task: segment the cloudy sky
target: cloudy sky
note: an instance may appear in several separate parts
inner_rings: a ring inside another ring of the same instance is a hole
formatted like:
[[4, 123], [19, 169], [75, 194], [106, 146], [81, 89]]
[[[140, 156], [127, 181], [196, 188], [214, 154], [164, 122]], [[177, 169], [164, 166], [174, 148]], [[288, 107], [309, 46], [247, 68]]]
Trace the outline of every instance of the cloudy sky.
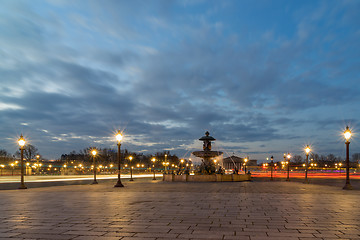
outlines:
[[61, 154], [91, 146], [115, 148], [114, 132], [118, 129], [124, 130], [125, 139], [122, 146], [130, 150], [149, 154], [168, 149], [182, 157], [189, 157], [190, 152], [202, 147], [198, 140], [207, 129], [217, 140], [213, 149], [241, 156], [248, 156], [261, 160], [272, 155], [279, 158], [284, 152], [301, 153], [304, 145], [311, 144], [316, 153], [344, 155], [345, 145], [341, 134], [348, 123], [355, 134], [350, 147], [352, 152], [360, 152], [360, 142], [356, 135], [359, 130], [360, 104], [360, 1], [248, 0], [203, 1], [199, 0], [129, 1], [112, 0], [98, 1], [83, 0], [75, 1], [30, 1], [2, 0], [0, 11], [0, 148], [13, 153], [17, 150], [16, 140], [22, 132], [28, 141], [36, 146], [44, 157], [51, 159], [59, 158]]

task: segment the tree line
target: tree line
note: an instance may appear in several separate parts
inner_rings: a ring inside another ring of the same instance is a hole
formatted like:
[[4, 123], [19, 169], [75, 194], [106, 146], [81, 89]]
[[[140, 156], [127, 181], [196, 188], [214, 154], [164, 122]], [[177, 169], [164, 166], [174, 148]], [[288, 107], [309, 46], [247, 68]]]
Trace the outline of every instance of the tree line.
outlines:
[[[8, 164], [12, 162], [16, 159], [20, 158], [20, 154], [21, 155], [19, 150], [16, 151], [13, 155], [6, 150], [4, 149], [0, 149], [0, 163], [3, 164]], [[40, 155], [38, 149], [34, 146], [30, 144], [27, 144], [24, 148], [23, 155], [24, 153], [24, 159], [27, 161], [31, 161], [31, 160], [36, 158], [37, 155]]]
[[[126, 149], [121, 150], [121, 158], [120, 160], [121, 164], [125, 164], [130, 163], [130, 155], [132, 158], [131, 163], [133, 166], [139, 164], [143, 165], [147, 167], [153, 164], [152, 159], [155, 158], [156, 160], [156, 165], [162, 164], [165, 160], [165, 154], [167, 162], [178, 165], [180, 161], [178, 157], [172, 154], [168, 151], [158, 152], [154, 154], [150, 154], [146, 155], [142, 153], [131, 152]], [[60, 160], [61, 161], [70, 166], [73, 164], [80, 164], [78, 163], [91, 164], [93, 159], [91, 152], [94, 148], [88, 147], [77, 152], [72, 150], [70, 153], [61, 155]], [[112, 149], [108, 148], [97, 148], [96, 160], [96, 163], [101, 165], [108, 166], [112, 164], [116, 165], [118, 161], [118, 154], [117, 150]]]
[[[132, 156], [132, 165], [141, 164], [148, 166], [152, 164], [152, 158], [155, 158], [159, 162], [165, 161], [165, 155], [167, 155], [166, 160], [172, 164], [179, 165], [180, 160], [176, 155], [172, 154], [168, 151], [158, 152], [154, 154], [150, 154], [146, 155], [142, 153], [131, 152], [124, 148], [121, 152], [121, 164], [129, 163], [129, 157]], [[62, 156], [56, 162], [67, 164], [78, 163], [91, 163], [93, 159], [91, 153], [92, 148], [88, 147], [77, 152], [72, 150], [70, 153], [60, 155]], [[318, 164], [319, 167], [332, 166], [336, 163], [342, 163], [346, 160], [344, 158], [333, 154], [324, 155], [320, 155], [316, 153], [311, 153], [309, 156], [309, 162], [311, 161]], [[97, 148], [98, 153], [96, 156], [96, 162], [103, 165], [117, 164], [117, 150], [108, 148]], [[4, 149], [0, 149], [0, 164], [9, 164], [15, 160], [20, 158], [20, 152], [18, 149], [13, 155]], [[24, 148], [24, 159], [27, 161], [36, 160], [36, 156], [40, 154], [37, 148], [31, 144], [27, 144]], [[291, 159], [291, 165], [302, 165], [305, 161], [305, 157], [298, 155], [294, 155]], [[360, 153], [353, 153], [350, 160], [352, 165], [353, 166], [360, 163]]]
[[[335, 154], [321, 155], [314, 153], [313, 153], [309, 155], [309, 163], [310, 161], [316, 163], [317, 163], [319, 167], [332, 166], [336, 163], [345, 163], [345, 158], [338, 156], [333, 155]], [[303, 156], [299, 155], [294, 155], [291, 160], [292, 165], [301, 165], [306, 162], [304, 161], [306, 160]], [[353, 153], [350, 160], [351, 161], [351, 165], [356, 166], [356, 164], [359, 164], [360, 158], [360, 153]]]

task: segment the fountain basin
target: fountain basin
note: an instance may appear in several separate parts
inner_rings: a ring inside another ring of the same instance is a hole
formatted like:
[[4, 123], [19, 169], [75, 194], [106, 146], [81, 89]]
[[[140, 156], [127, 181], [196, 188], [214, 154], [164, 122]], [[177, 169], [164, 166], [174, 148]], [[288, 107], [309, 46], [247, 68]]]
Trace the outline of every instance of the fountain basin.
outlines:
[[205, 158], [210, 159], [208, 158], [213, 158], [219, 156], [223, 154], [223, 152], [217, 151], [196, 151], [191, 153], [197, 157], [203, 158], [203, 159]]
[[234, 182], [251, 181], [251, 174], [241, 174], [239, 175], [235, 174], [223, 175], [219, 174], [205, 175], [180, 175], [168, 174], [164, 174], [163, 177], [163, 181], [172, 182]]

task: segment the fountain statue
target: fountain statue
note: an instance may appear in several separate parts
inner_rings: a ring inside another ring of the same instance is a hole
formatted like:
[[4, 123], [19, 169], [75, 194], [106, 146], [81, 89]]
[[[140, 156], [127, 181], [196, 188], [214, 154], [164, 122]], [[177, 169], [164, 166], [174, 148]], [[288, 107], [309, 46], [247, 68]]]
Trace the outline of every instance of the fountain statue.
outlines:
[[225, 174], [220, 167], [217, 172], [214, 161], [213, 161], [215, 157], [221, 156], [224, 152], [216, 151], [212, 151], [212, 141], [215, 141], [216, 139], [212, 137], [208, 131], [207, 131], [204, 136], [198, 140], [203, 141], [203, 151], [196, 151], [191, 153], [194, 155], [202, 159], [202, 163], [199, 171], [194, 174], [184, 173], [186, 174], [163, 174], [163, 181], [174, 182], [232, 182], [251, 181], [251, 174]]
[[202, 163], [200, 167], [200, 172], [204, 174], [211, 174], [215, 173], [216, 169], [215, 164], [212, 160], [214, 158], [223, 154], [223, 152], [217, 151], [211, 151], [211, 142], [216, 140], [216, 139], [212, 137], [208, 131], [206, 131], [204, 136], [198, 140], [203, 141], [203, 151], [196, 151], [192, 153], [194, 155], [198, 157], [202, 158]]

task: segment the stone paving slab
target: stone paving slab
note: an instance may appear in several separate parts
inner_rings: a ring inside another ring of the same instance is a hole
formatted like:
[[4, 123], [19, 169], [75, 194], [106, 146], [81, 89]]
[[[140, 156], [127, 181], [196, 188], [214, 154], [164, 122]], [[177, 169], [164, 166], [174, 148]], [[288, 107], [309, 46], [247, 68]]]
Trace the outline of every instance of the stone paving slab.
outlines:
[[345, 191], [338, 187], [292, 182], [272, 182], [264, 181], [242, 182], [200, 183], [173, 183], [143, 179], [137, 179], [133, 182], [124, 181], [125, 188], [113, 188], [114, 181], [99, 181], [99, 185], [80, 185], [47, 187], [22, 190], [8, 190], [0, 191], [0, 239], [88, 239], [120, 240], [133, 239], [157, 240], [172, 239], [246, 239], [250, 240], [263, 239], [289, 240], [296, 239], [360, 239], [360, 191]]

